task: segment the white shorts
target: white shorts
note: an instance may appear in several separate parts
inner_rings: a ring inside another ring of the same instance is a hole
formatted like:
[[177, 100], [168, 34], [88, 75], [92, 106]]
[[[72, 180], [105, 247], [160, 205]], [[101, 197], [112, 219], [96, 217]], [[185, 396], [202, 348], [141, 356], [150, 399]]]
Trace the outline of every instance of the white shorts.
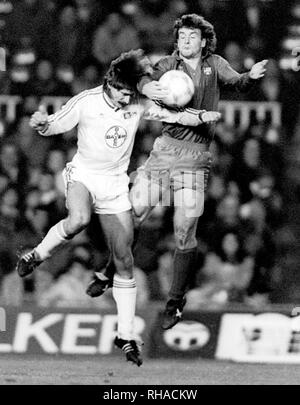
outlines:
[[128, 189], [129, 178], [126, 173], [119, 175], [110, 176], [98, 174], [96, 174], [80, 167], [75, 167], [72, 163], [68, 163], [63, 171], [63, 175], [66, 192], [67, 193], [68, 184], [77, 181], [84, 185], [88, 190], [92, 196], [93, 210], [96, 214], [115, 214], [127, 211], [131, 209], [131, 203], [129, 199], [129, 187]]

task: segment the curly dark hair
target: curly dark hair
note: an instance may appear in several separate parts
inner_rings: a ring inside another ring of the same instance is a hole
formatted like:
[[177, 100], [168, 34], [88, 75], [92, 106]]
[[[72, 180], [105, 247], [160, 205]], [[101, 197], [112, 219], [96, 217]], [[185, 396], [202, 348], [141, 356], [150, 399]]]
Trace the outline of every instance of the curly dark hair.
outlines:
[[144, 51], [140, 49], [136, 50], [131, 50], [127, 52], [122, 53], [118, 58], [112, 61], [108, 70], [104, 78], [104, 88], [107, 88], [108, 84], [117, 89], [125, 89], [132, 90], [135, 92], [137, 91], [136, 87], [141, 78], [146, 75], [150, 75], [152, 67], [150, 62], [148, 58], [144, 55]]
[[178, 33], [179, 29], [183, 27], [200, 29], [202, 36], [202, 38], [206, 39], [206, 45], [203, 50], [204, 56], [209, 56], [215, 51], [217, 42], [216, 35], [213, 25], [206, 20], [202, 16], [195, 14], [188, 14], [182, 16], [175, 21], [174, 26], [174, 35], [177, 42], [178, 38]]

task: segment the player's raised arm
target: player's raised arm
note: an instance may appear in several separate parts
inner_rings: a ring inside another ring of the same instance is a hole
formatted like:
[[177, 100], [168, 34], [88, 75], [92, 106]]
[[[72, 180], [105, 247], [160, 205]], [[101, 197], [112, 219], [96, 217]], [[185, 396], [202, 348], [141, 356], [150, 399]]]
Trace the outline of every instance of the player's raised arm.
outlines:
[[216, 54], [215, 58], [218, 75], [218, 80], [222, 85], [229, 86], [238, 91], [248, 91], [255, 82], [257, 80], [263, 77], [266, 71], [266, 66], [269, 60], [264, 60], [259, 62], [255, 64], [249, 72], [241, 74], [235, 71], [225, 59], [217, 55]]
[[29, 123], [31, 127], [38, 131], [42, 136], [48, 136], [63, 133], [68, 131], [75, 127], [78, 124], [80, 115], [80, 102], [83, 97], [83, 93], [80, 94], [72, 98], [57, 112], [49, 116], [46, 110], [45, 106], [41, 105], [38, 110], [32, 115]]
[[151, 101], [147, 100], [143, 117], [144, 119], [161, 121], [169, 123], [175, 123], [187, 126], [198, 126], [202, 124], [213, 123], [219, 121], [221, 117], [220, 112], [214, 111], [198, 110], [190, 108], [183, 109], [183, 111], [175, 111], [164, 108], [156, 103]]

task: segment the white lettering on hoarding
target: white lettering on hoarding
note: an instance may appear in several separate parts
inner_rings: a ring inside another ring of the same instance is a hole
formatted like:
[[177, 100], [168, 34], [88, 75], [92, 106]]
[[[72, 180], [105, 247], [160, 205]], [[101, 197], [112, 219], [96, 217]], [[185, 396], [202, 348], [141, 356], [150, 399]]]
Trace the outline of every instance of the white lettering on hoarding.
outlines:
[[113, 342], [115, 338], [117, 330], [117, 315], [106, 315], [103, 320], [102, 328], [100, 336], [98, 351], [102, 354], [108, 354], [112, 352], [113, 344]]
[[96, 336], [96, 328], [86, 327], [79, 326], [83, 323], [98, 324], [101, 322], [101, 315], [93, 314], [68, 314], [66, 318], [64, 326], [61, 347], [61, 352], [67, 354], [97, 354], [97, 347], [92, 345], [79, 345], [77, 342], [78, 338], [92, 338]]
[[45, 353], [49, 353], [53, 354], [58, 352], [60, 350], [55, 343], [46, 331], [46, 329], [60, 321], [64, 319], [64, 315], [55, 313], [54, 314], [50, 314], [33, 323], [33, 315], [30, 313], [22, 313], [18, 316], [15, 333], [15, 338], [13, 344], [13, 351], [19, 353], [25, 353], [28, 348], [29, 340], [34, 337]]
[[[99, 353], [102, 354], [110, 354], [113, 350], [113, 344], [117, 331], [117, 315], [83, 314], [72, 314], [56, 313], [48, 314], [36, 321], [35, 322], [33, 313], [18, 313], [12, 342], [0, 343], [0, 353], [23, 353], [31, 351], [30, 341], [35, 340], [39, 347], [31, 350], [49, 354], [61, 353], [66, 354], [76, 354], [91, 355]], [[145, 321], [141, 318], [137, 316], [135, 319], [135, 338], [142, 340], [141, 335], [145, 328]], [[47, 329], [51, 327], [57, 328], [50, 333]], [[84, 339], [85, 344], [80, 344], [80, 339]], [[99, 332], [99, 326], [102, 321], [102, 325]], [[91, 343], [94, 338], [94, 344]]]

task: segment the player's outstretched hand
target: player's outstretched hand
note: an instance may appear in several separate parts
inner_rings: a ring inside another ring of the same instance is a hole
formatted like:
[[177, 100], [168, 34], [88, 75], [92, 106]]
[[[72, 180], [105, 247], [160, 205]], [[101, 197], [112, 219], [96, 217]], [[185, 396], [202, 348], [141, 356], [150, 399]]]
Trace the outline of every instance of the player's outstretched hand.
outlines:
[[213, 123], [219, 121], [221, 118], [221, 113], [214, 111], [206, 111], [201, 114], [201, 119], [203, 123]]
[[163, 101], [163, 99], [167, 97], [169, 94], [168, 90], [163, 87], [158, 81], [152, 81], [150, 82], [145, 84], [142, 89], [142, 94], [143, 94], [150, 99], [154, 100]]
[[265, 60], [261, 61], [252, 66], [252, 67], [250, 71], [250, 78], [255, 80], [263, 77], [266, 71], [266, 66], [268, 62], [268, 60]]
[[38, 108], [40, 109], [34, 113], [31, 117], [29, 124], [30, 126], [36, 130], [40, 131], [45, 130], [45, 129], [48, 125], [48, 114], [44, 105], [42, 105]]

